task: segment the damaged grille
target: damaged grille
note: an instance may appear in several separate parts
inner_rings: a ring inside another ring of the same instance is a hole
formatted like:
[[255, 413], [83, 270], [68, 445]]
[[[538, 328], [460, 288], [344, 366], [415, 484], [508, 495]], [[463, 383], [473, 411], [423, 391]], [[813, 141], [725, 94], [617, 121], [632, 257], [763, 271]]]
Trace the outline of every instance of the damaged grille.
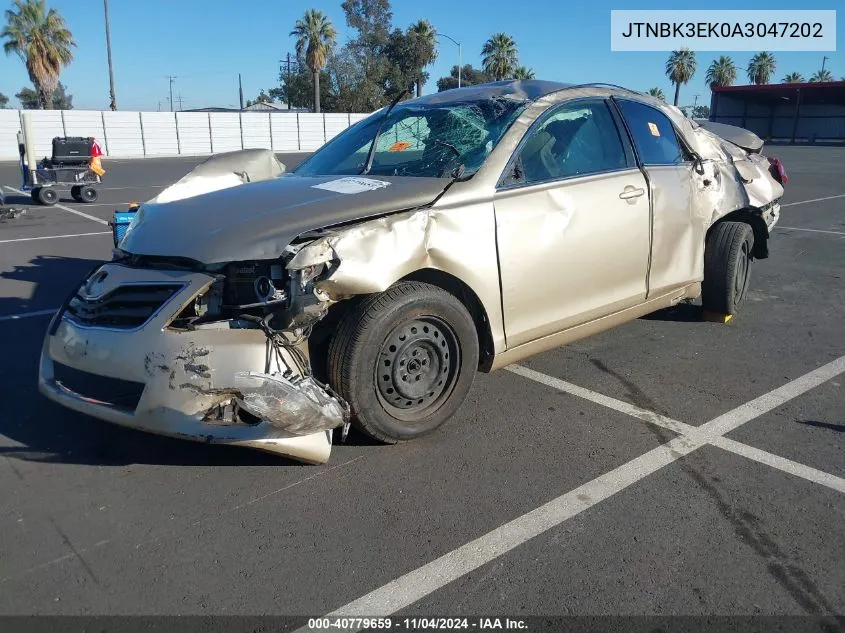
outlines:
[[145, 384], [98, 375], [69, 367], [54, 361], [54, 376], [57, 383], [79, 396], [126, 411], [134, 412], [140, 400]]
[[182, 288], [182, 284], [123, 285], [96, 299], [89, 299], [80, 294], [84, 285], [69, 302], [65, 309], [64, 316], [80, 325], [106, 327], [120, 329], [133, 329], [143, 325], [171, 298]]

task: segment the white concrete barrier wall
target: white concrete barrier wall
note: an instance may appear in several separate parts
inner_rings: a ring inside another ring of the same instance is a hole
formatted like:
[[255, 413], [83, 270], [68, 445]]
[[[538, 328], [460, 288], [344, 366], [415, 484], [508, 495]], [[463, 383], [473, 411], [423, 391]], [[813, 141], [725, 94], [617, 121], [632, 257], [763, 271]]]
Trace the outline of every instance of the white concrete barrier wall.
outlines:
[[255, 148], [272, 149], [272, 141], [270, 129], [270, 113], [241, 113], [241, 125], [243, 149]]
[[300, 147], [299, 142], [299, 133], [298, 114], [271, 113], [270, 118], [272, 149], [277, 152], [292, 151], [299, 151]]
[[[122, 158], [177, 155], [200, 155], [239, 150], [243, 148], [265, 148], [280, 152], [313, 151], [348, 127], [370, 115], [355, 113], [332, 113], [258, 112], [230, 113], [99, 111], [74, 110], [60, 111], [33, 110], [32, 114], [36, 157], [40, 158], [52, 155], [52, 139], [57, 136], [94, 136], [107, 156]], [[21, 129], [21, 110], [0, 110], [0, 160], [18, 160], [16, 133]]]

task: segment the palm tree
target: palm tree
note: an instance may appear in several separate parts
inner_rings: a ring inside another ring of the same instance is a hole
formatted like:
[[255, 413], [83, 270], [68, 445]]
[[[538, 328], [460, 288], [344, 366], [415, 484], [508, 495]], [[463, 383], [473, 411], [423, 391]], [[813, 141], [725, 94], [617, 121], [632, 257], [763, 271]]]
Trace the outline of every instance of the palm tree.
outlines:
[[297, 37], [296, 48], [297, 55], [301, 56], [304, 50], [306, 64], [313, 74], [314, 94], [314, 112], [320, 113], [320, 72], [326, 66], [327, 60], [336, 42], [336, 31], [327, 16], [318, 10], [308, 9], [301, 20], [297, 21], [293, 30], [289, 35]]
[[687, 48], [683, 48], [672, 52], [666, 63], [665, 72], [675, 86], [674, 105], [678, 106], [680, 86], [687, 83], [693, 76], [696, 70], [696, 60], [695, 53]]
[[784, 83], [804, 83], [804, 78], [802, 74], [798, 72], [791, 72], [784, 77], [782, 81]]
[[811, 76], [809, 80], [811, 82], [830, 82], [834, 81], [833, 75], [830, 70], [825, 69], [825, 70], [818, 71]]
[[771, 76], [775, 72], [776, 66], [776, 62], [772, 53], [764, 51], [753, 56], [750, 61], [747, 68], [747, 73], [749, 81], [757, 85], [768, 84]]
[[73, 59], [71, 47], [77, 46], [61, 15], [54, 9], [47, 9], [45, 0], [13, 0], [12, 7], [5, 12], [6, 25], [0, 35], [5, 41], [3, 46], [6, 54], [16, 53], [24, 62], [31, 80], [37, 91], [41, 107], [45, 109], [53, 109], [52, 95], [56, 88], [62, 67], [68, 65]]
[[665, 94], [661, 88], [657, 87], [648, 90], [647, 94], [660, 100], [665, 102], [666, 98], [665, 99]]
[[418, 52], [418, 56], [417, 60], [420, 65], [419, 74], [416, 80], [416, 96], [420, 98], [423, 82], [422, 69], [430, 64], [435, 60], [437, 55], [436, 46], [436, 31], [432, 25], [428, 20], [422, 19], [408, 27], [408, 35], [414, 37], [415, 42]]
[[512, 76], [518, 63], [518, 53], [516, 44], [512, 37], [502, 32], [493, 35], [484, 45], [482, 51], [483, 58], [482, 62], [484, 72], [491, 76], [494, 80], [501, 80]]
[[535, 79], [535, 72], [530, 68], [523, 66], [519, 66], [514, 70], [513, 75], [514, 79], [522, 80], [526, 80]]
[[736, 67], [731, 57], [727, 56], [721, 56], [711, 63], [706, 72], [706, 80], [710, 87], [719, 86], [729, 86], [734, 84], [736, 80]]

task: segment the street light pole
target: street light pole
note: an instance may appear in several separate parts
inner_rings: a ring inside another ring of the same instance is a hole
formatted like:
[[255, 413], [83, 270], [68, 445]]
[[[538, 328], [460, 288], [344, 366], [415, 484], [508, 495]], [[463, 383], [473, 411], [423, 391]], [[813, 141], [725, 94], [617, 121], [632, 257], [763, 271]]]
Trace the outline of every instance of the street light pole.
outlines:
[[457, 45], [458, 49], [458, 61], [459, 59], [458, 68], [458, 88], [460, 88], [462, 84], [461, 79], [461, 74], [462, 54], [461, 43], [449, 36], [441, 33], [439, 33], [436, 35], [444, 37], [452, 42]]
[[110, 92], [110, 109], [113, 111], [117, 110], [113, 70], [111, 46], [110, 39], [110, 23], [108, 11], [108, 0], [104, 0], [105, 29], [106, 35], [108, 68], [109, 72]]
[[821, 73], [823, 74], [824, 73], [826, 60], [830, 58], [826, 56], [823, 56], [823, 61], [821, 69]]

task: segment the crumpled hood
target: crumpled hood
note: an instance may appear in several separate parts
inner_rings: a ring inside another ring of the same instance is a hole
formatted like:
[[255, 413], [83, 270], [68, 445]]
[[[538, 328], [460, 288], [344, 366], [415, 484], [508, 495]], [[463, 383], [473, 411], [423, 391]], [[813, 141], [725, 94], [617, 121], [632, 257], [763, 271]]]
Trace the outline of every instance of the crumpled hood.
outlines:
[[331, 176], [307, 177], [291, 174], [267, 181], [246, 184], [202, 195], [166, 203], [144, 203], [118, 247], [132, 254], [189, 258], [206, 264], [276, 258], [295, 237], [307, 231], [425, 205], [433, 201], [448, 183], [448, 179], [386, 176]]

